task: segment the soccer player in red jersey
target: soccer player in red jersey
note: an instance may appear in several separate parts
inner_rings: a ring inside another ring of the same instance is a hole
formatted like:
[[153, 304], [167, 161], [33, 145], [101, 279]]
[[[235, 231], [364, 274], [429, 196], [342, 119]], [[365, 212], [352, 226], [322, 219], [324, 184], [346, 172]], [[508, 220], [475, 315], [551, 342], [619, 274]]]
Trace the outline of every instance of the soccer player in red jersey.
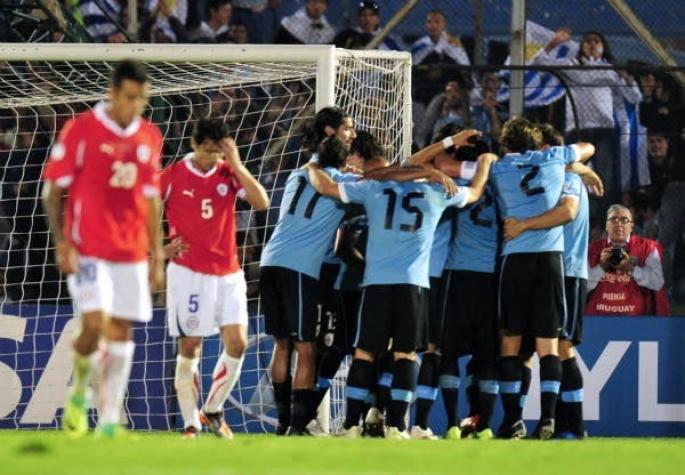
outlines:
[[[231, 439], [233, 435], [223, 418], [224, 403], [239, 377], [247, 342], [247, 312], [246, 283], [237, 259], [236, 242], [235, 203], [237, 197], [247, 201], [255, 210], [263, 210], [270, 206], [266, 191], [241, 162], [239, 153], [226, 125], [219, 119], [199, 119], [191, 138], [192, 153], [162, 171], [161, 184], [171, 243], [166, 249], [171, 261], [168, 267], [167, 317], [170, 334], [179, 338], [175, 383], [179, 405], [185, 426], [184, 437], [194, 438], [204, 423], [216, 436]], [[212, 385], [202, 410], [198, 411], [200, 353], [202, 338], [221, 332], [224, 348], [214, 368]]]
[[43, 203], [54, 238], [56, 262], [62, 272], [68, 274], [67, 281], [75, 308], [81, 319], [81, 330], [74, 342], [74, 378], [62, 421], [63, 428], [74, 435], [83, 435], [88, 431], [87, 412], [90, 402], [89, 380], [94, 367], [101, 373], [98, 400], [98, 431], [106, 436], [116, 436], [124, 430], [118, 423], [133, 358], [132, 322], [146, 322], [152, 319], [150, 287], [161, 288], [163, 281], [163, 252], [160, 235], [159, 165], [162, 141], [158, 128], [140, 116], [148, 102], [149, 87], [146, 69], [138, 62], [124, 61], [113, 71], [108, 102], [100, 102], [90, 111], [80, 115], [66, 124], [52, 150], [44, 171]]

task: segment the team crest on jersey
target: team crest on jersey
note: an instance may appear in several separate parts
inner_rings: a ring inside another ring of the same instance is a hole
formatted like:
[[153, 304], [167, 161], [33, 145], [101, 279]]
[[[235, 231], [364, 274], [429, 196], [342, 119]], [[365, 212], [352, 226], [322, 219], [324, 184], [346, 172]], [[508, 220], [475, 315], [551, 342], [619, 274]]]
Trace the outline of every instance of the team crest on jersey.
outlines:
[[139, 144], [136, 151], [138, 161], [142, 163], [145, 163], [149, 161], [151, 156], [151, 150], [149, 146], [145, 144]]
[[192, 315], [190, 316], [189, 316], [186, 322], [186, 325], [189, 330], [193, 330], [199, 327], [199, 318], [196, 316]]
[[61, 143], [57, 143], [52, 149], [51, 154], [51, 158], [56, 161], [62, 160], [66, 154], [66, 150], [65, 146]]
[[222, 197], [227, 195], [228, 191], [228, 186], [224, 183], [220, 183], [217, 187], [217, 193]]
[[100, 152], [101, 152], [108, 155], [114, 155], [115, 149], [114, 151], [114, 147], [111, 144], [107, 143], [101, 143], [99, 147]]

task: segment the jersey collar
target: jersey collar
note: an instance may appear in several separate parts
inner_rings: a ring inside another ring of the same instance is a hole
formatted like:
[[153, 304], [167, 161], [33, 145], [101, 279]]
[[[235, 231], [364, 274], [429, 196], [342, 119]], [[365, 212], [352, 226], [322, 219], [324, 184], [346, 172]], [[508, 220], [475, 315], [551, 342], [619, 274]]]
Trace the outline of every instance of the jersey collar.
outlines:
[[96, 104], [96, 105], [93, 109], [96, 119], [106, 128], [116, 135], [125, 138], [130, 137], [137, 133], [140, 128], [141, 122], [141, 118], [137, 117], [124, 129], [119, 126], [107, 113], [108, 103], [103, 101]]
[[183, 160], [186, 166], [190, 172], [202, 178], [206, 178], [211, 176], [218, 170], [218, 165], [216, 165], [206, 172], [204, 173], [198, 169], [193, 165], [192, 160], [194, 153], [191, 152], [184, 157]]

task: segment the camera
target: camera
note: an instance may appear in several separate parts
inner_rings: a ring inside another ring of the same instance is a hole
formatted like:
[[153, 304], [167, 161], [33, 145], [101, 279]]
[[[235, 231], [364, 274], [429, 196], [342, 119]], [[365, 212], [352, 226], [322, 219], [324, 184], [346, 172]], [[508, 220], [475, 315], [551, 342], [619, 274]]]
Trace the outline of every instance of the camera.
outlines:
[[618, 267], [623, 259], [623, 248], [621, 247], [613, 247], [611, 251], [611, 254], [608, 260], [609, 265], [610, 265], [614, 268]]

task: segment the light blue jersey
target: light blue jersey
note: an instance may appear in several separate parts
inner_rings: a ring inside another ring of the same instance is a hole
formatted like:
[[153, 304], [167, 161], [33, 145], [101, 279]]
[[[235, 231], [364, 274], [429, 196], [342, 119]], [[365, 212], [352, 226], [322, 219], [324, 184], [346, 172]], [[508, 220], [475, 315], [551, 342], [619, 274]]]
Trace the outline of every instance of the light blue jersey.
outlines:
[[[305, 168], [292, 171], [286, 183], [277, 223], [274, 232], [262, 253], [260, 265], [284, 267], [318, 279], [322, 263], [332, 241], [337, 228], [344, 216], [346, 210], [338, 201], [321, 195], [314, 190], [309, 183], [308, 173]], [[343, 174], [333, 167], [324, 169], [336, 182], [345, 182], [356, 181], [359, 177], [353, 174]]]
[[575, 219], [563, 226], [564, 246], [564, 273], [566, 277], [574, 277], [588, 279], [588, 256], [589, 234], [589, 202], [587, 190], [581, 179], [577, 174], [571, 173], [566, 173], [564, 185], [562, 193], [562, 198], [567, 197], [572, 197], [578, 200], [578, 212]]
[[[512, 153], [504, 156], [492, 165], [491, 176], [502, 218], [512, 217], [518, 219], [524, 219], [542, 214], [558, 204], [563, 186], [566, 166], [579, 158], [575, 145], [561, 147], [552, 147], [548, 150], [530, 151], [523, 154]], [[556, 251], [563, 252], [563, 230], [561, 226], [548, 229], [528, 231], [511, 240], [504, 243], [502, 254], [544, 252]]]
[[498, 234], [498, 219], [492, 190], [489, 185], [479, 200], [463, 210], [459, 215], [459, 221], [456, 238], [450, 247], [446, 266], [447, 270], [458, 270], [489, 273], [494, 273], [496, 261], [500, 246]]
[[429, 268], [429, 277], [441, 277], [445, 268], [447, 262], [448, 252], [450, 247], [454, 240], [457, 230], [457, 210], [449, 206], [443, 213], [436, 229], [430, 255]]
[[461, 186], [454, 197], [449, 197], [440, 186], [428, 183], [383, 181], [370, 180], [339, 184], [342, 200], [347, 203], [356, 203], [363, 204], [367, 213], [369, 230], [363, 286], [389, 284], [410, 284], [429, 288], [429, 257], [435, 231], [440, 217], [447, 206], [464, 206], [467, 198], [467, 189]]

